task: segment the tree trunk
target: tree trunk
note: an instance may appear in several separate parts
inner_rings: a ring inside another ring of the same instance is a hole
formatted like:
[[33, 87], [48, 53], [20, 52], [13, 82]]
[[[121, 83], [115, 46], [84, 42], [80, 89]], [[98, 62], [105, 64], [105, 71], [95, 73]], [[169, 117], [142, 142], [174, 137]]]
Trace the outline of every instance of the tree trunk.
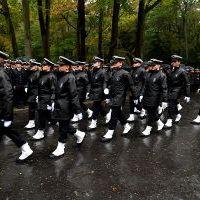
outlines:
[[32, 55], [31, 42], [31, 38], [30, 23], [30, 13], [29, 4], [29, 0], [22, 0], [23, 14], [24, 21], [24, 25], [25, 37], [24, 36], [25, 42], [25, 56], [30, 57], [31, 59]]
[[189, 56], [188, 53], [188, 41], [187, 26], [187, 14], [184, 14], [183, 17], [183, 29], [184, 37], [185, 51], [185, 57], [187, 61]]
[[139, 2], [138, 15], [137, 28], [136, 35], [135, 52], [135, 56], [138, 57], [142, 58], [143, 56], [143, 48], [144, 34], [145, 18], [145, 2], [144, 0], [140, 0]]
[[8, 5], [7, 0], [1, 0], [0, 2], [2, 6], [3, 14], [5, 17], [9, 32], [11, 40], [11, 41], [13, 52], [14, 57], [18, 57], [19, 56], [18, 51], [18, 47], [17, 45], [15, 32], [11, 17], [10, 12]]
[[115, 50], [117, 46], [118, 34], [118, 24], [119, 20], [120, 6], [120, 0], [114, 0], [113, 12], [112, 19], [112, 26], [111, 37], [111, 41], [109, 51], [108, 58], [111, 59], [114, 54]]
[[78, 42], [77, 43], [79, 46], [77, 50], [78, 54], [78, 59], [82, 61], [85, 61], [86, 60], [85, 43], [86, 34], [85, 27], [85, 0], [78, 0], [78, 6], [77, 4], [78, 13], [77, 30], [77, 38]]
[[102, 47], [103, 39], [103, 35], [102, 37], [103, 33], [103, 16], [104, 14], [103, 9], [101, 9], [99, 15], [99, 25], [98, 29], [99, 27], [98, 34], [98, 55], [99, 57], [103, 57]]
[[46, 54], [45, 52], [46, 57], [49, 57], [50, 55], [50, 47], [49, 43], [50, 31], [50, 10], [51, 0], [46, 0], [45, 3], [46, 19], [46, 29], [45, 40], [44, 45], [45, 43]]
[[[45, 0], [45, 11], [43, 14], [43, 1], [41, 0], [37, 0], [38, 8], [39, 21], [41, 34], [43, 50], [45, 58], [49, 58], [50, 53], [49, 38], [49, 31], [50, 15], [50, 0]], [[45, 12], [45, 17], [44, 15]]]

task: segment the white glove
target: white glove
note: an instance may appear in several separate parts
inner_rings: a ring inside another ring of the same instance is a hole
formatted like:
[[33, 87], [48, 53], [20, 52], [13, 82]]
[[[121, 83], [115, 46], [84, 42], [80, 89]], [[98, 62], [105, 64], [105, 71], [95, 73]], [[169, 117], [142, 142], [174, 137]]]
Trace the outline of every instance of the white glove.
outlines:
[[107, 95], [109, 94], [109, 89], [107, 88], [104, 89], [104, 94]]
[[47, 110], [52, 111], [54, 111], [54, 107], [55, 103], [53, 101], [52, 105], [47, 105]]
[[88, 101], [89, 97], [89, 93], [86, 93], [86, 98]]
[[27, 93], [28, 92], [28, 88], [25, 88], [25, 93]]
[[54, 111], [54, 109], [55, 103], [53, 101], [52, 105], [52, 109], [50, 110]]
[[139, 99], [140, 102], [142, 102], [143, 96], [140, 96]]
[[138, 102], [138, 99], [137, 99], [133, 101], [135, 105], [136, 104], [137, 106]]
[[4, 121], [4, 127], [8, 127], [11, 126], [12, 122], [13, 121]]
[[108, 105], [110, 103], [110, 99], [105, 99], [105, 101]]
[[163, 111], [164, 110], [162, 106], [159, 106], [158, 109], [158, 114], [160, 115]]
[[77, 114], [78, 120], [82, 120], [83, 118], [83, 117], [82, 113], [78, 113], [80, 114]]
[[36, 96], [36, 103], [38, 103], [38, 96]]
[[197, 93], [200, 93], [200, 89], [199, 90], [198, 88]]
[[164, 111], [168, 106], [168, 103], [166, 102], [162, 102], [162, 107]]
[[190, 97], [185, 97], [184, 100], [187, 104], [188, 103], [190, 102]]
[[47, 105], [47, 110], [51, 111], [52, 107], [49, 105]]

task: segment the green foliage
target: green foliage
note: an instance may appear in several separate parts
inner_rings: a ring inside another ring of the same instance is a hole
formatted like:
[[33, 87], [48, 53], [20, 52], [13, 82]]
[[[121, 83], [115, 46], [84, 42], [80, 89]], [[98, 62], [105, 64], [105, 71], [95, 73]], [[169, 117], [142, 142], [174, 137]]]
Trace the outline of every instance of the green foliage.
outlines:
[[[177, 53], [185, 56], [185, 40], [183, 32], [183, 17], [186, 16], [188, 25], [187, 27], [188, 49], [189, 59], [186, 61], [190, 64], [200, 64], [200, 6], [198, 1], [192, 0], [163, 0], [162, 3], [147, 14], [145, 25], [144, 50], [144, 57], [147, 59], [154, 57], [169, 61], [169, 56], [173, 53]], [[76, 43], [77, 31], [77, 1], [73, 0], [52, 0], [51, 3], [50, 40], [50, 49], [51, 57], [55, 62], [60, 54], [70, 57], [75, 60], [77, 59]], [[110, 43], [111, 26], [112, 14], [113, 0], [86, 0], [86, 45], [87, 59], [91, 60], [94, 55], [98, 54], [98, 33], [99, 13], [103, 11], [103, 53], [105, 58], [107, 56]], [[138, 7], [138, 0], [120, 0], [121, 5], [118, 46], [115, 53], [131, 58], [134, 50], [136, 34], [136, 27]], [[41, 60], [43, 54], [40, 30], [38, 19], [37, 2], [36, 0], [31, 0], [30, 3], [31, 34], [33, 55], [36, 59]], [[24, 53], [24, 36], [22, 10], [21, 0], [8, 0], [9, 7], [15, 30], [19, 52], [23, 57]], [[0, 15], [0, 49], [4, 50], [12, 55], [11, 43], [7, 26], [3, 15]], [[183, 9], [183, 1], [186, 1], [191, 4], [186, 15]]]

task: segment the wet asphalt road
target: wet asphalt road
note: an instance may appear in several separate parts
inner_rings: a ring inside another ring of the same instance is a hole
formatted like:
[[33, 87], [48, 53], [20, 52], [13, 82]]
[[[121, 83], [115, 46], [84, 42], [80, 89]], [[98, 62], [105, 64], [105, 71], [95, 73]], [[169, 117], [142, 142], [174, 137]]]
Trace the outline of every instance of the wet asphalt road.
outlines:
[[[81, 148], [77, 148], [75, 144], [75, 138], [70, 136], [66, 146], [66, 153], [64, 157], [58, 160], [49, 160], [47, 155], [55, 149], [58, 137], [57, 132], [53, 134], [48, 134], [44, 141], [34, 142], [29, 142], [35, 153], [32, 160], [28, 164], [22, 165], [17, 165], [14, 161], [20, 152], [10, 140], [10, 142], [2, 141], [0, 145], [0, 200], [29, 200], [35, 199], [42, 200], [67, 199], [82, 200], [89, 199], [99, 200], [110, 199], [161, 200], [195, 200], [200, 199], [200, 126], [190, 124], [190, 121], [196, 117], [198, 110], [198, 97], [194, 97], [189, 105], [185, 105], [181, 112], [183, 117], [180, 123], [176, 125], [170, 130], [165, 130], [158, 134], [145, 138], [138, 137], [138, 133], [144, 129], [145, 121], [138, 120], [132, 124], [133, 128], [130, 134], [125, 137], [121, 137], [122, 127], [118, 125], [115, 137], [112, 142], [104, 144], [99, 142], [100, 137], [105, 133], [106, 127], [103, 123], [102, 118], [99, 122], [97, 131], [89, 132]], [[20, 130], [25, 137], [29, 140], [34, 131], [27, 132], [19, 127], [24, 127], [27, 120], [27, 111], [22, 110], [17, 112], [15, 119], [16, 129]], [[82, 123], [82, 127], [86, 129], [87, 120]]]

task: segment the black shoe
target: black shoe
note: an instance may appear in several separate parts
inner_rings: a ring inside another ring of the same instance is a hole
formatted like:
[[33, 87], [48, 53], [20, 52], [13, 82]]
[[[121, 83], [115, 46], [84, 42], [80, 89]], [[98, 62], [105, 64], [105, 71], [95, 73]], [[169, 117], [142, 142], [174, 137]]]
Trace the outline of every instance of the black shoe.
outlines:
[[45, 137], [39, 139], [31, 138], [31, 141], [39, 141], [44, 140]]
[[64, 154], [57, 156], [51, 153], [49, 156], [49, 159], [58, 159], [63, 157], [64, 155]]
[[200, 125], [200, 122], [196, 122], [192, 121], [189, 123], [196, 125]]
[[31, 159], [33, 154], [31, 154], [31, 155], [26, 158], [26, 159], [21, 160], [19, 159], [20, 158], [16, 159], [16, 163], [19, 164], [25, 164]]
[[87, 131], [93, 131], [97, 129], [95, 128], [89, 128], [88, 126]]
[[138, 137], [139, 135], [139, 137], [144, 138], [151, 136], [151, 134], [147, 135], [142, 134], [144, 133], [139, 133]]
[[100, 142], [105, 143], [105, 142], [109, 142], [113, 139], [112, 138], [108, 138], [102, 137], [100, 141]]

